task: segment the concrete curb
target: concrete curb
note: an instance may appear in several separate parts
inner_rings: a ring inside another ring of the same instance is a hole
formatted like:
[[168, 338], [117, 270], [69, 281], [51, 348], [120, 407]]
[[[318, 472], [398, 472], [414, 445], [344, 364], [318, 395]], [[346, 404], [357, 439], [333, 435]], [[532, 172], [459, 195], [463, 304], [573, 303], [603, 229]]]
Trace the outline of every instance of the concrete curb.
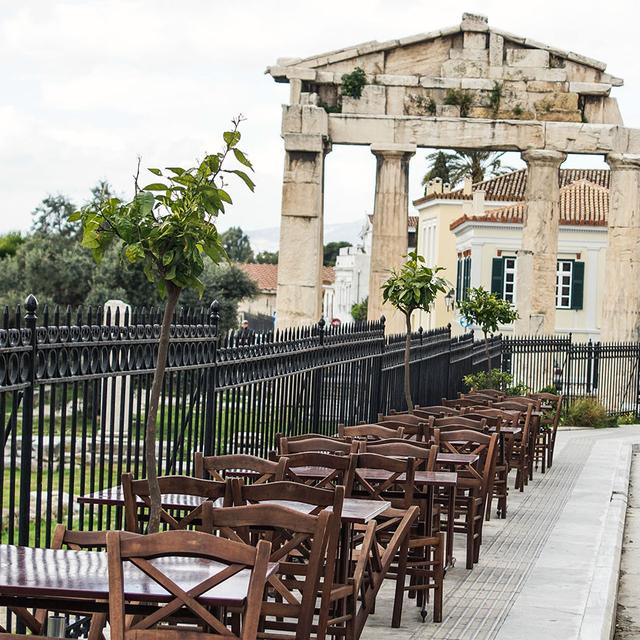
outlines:
[[615, 471], [610, 502], [606, 513], [596, 560], [579, 635], [580, 640], [610, 640], [614, 637], [617, 608], [617, 599], [622, 548], [627, 506], [633, 448], [638, 445], [623, 442]]

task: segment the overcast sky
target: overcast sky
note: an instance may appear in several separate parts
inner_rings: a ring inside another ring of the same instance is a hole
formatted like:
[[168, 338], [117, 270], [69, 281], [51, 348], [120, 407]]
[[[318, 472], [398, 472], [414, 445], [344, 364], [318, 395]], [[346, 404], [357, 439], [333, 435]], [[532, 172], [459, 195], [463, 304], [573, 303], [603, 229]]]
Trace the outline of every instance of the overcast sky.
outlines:
[[[245, 114], [242, 147], [255, 163], [256, 194], [237, 188], [234, 202], [220, 226], [239, 225], [247, 229], [277, 226], [279, 221], [283, 150], [280, 132], [281, 104], [288, 100], [288, 85], [276, 84], [263, 71], [279, 57], [302, 57], [369, 40], [386, 40], [457, 24], [464, 10], [488, 15], [491, 25], [608, 62], [608, 72], [625, 79], [626, 86], [615, 90], [626, 125], [640, 126], [640, 65], [638, 61], [638, 4], [631, 0], [592, 1], [538, 0], [534, 2], [451, 0], [443, 4], [425, 0], [324, 0], [320, 2], [261, 0], [171, 0], [23, 0], [18, 2], [0, 1], [0, 231], [29, 228], [33, 208], [49, 193], [64, 193], [80, 204], [98, 179], [108, 179], [120, 193], [129, 194], [137, 155], [143, 155], [143, 166], [187, 165], [207, 151], [217, 150], [221, 133], [235, 114]], [[327, 158], [325, 221], [333, 223], [357, 220], [372, 209], [375, 161], [366, 147], [336, 147]], [[424, 170], [424, 150], [420, 150], [411, 164], [412, 197], [420, 196], [419, 179]], [[597, 158], [569, 159], [574, 166], [602, 166]]]

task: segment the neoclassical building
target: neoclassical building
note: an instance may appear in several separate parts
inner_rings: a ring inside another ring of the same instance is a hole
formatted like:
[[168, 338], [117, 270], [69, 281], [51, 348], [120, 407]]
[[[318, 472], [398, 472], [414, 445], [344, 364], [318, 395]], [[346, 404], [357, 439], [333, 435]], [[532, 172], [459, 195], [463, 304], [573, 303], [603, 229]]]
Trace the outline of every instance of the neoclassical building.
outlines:
[[[468, 181], [462, 188], [451, 191], [435, 180], [428, 186], [426, 195], [413, 203], [419, 213], [418, 250], [429, 263], [447, 267], [446, 276], [452, 283], [455, 300], [464, 299], [468, 288], [482, 286], [519, 307], [518, 268], [523, 236], [523, 223], [526, 213], [527, 171], [524, 169], [471, 185]], [[599, 338], [601, 330], [608, 232], [610, 171], [597, 169], [559, 169], [559, 221], [556, 266], [555, 303], [556, 315], [554, 333], [571, 333], [578, 339]], [[442, 298], [430, 314], [418, 313], [415, 322], [425, 328], [451, 323], [455, 331], [462, 331], [454, 311], [447, 308]], [[506, 325], [502, 331], [511, 332], [515, 327]]]

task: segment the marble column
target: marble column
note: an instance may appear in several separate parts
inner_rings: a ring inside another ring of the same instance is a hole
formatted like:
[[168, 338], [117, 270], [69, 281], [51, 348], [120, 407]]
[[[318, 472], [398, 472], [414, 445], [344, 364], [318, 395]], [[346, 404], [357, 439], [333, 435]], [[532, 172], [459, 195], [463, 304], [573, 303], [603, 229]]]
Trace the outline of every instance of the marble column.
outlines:
[[638, 341], [640, 337], [640, 289], [639, 285], [640, 269], [640, 155], [622, 154], [609, 154], [606, 159], [610, 167], [610, 196], [608, 220], [607, 248], [605, 262], [605, 286], [602, 297], [601, 336], [602, 341]]
[[381, 287], [389, 276], [389, 270], [400, 267], [408, 250], [408, 192], [409, 162], [416, 149], [414, 144], [371, 144], [371, 150], [377, 161], [371, 256], [369, 284], [368, 315], [369, 320], [375, 320], [384, 314], [387, 320], [386, 325], [388, 333], [405, 332], [404, 316], [388, 305], [383, 305]]
[[515, 334], [526, 335], [549, 335], [555, 333], [556, 303], [556, 283], [559, 216], [559, 167], [566, 158], [566, 154], [556, 151], [532, 149], [522, 153], [522, 157], [527, 164], [526, 212], [524, 217], [521, 248], [517, 253], [516, 295], [517, 307], [520, 318], [514, 325]]
[[276, 320], [278, 328], [316, 324], [322, 315], [323, 214], [324, 196], [324, 157], [330, 149], [322, 135], [298, 135], [284, 135], [285, 145], [285, 163], [283, 183], [276, 310]]

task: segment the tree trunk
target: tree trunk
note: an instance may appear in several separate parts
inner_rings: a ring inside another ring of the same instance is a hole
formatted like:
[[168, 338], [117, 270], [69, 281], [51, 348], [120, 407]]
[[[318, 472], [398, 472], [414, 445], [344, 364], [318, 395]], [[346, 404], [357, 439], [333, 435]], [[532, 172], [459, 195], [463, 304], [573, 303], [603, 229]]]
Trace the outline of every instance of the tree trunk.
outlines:
[[411, 390], [410, 365], [411, 335], [411, 327], [410, 314], [406, 314], [406, 332], [404, 362], [404, 393], [408, 411], [413, 413], [414, 406], [412, 401]]
[[146, 469], [150, 492], [150, 512], [148, 528], [148, 533], [154, 533], [159, 531], [160, 523], [161, 497], [158, 481], [156, 450], [157, 417], [159, 401], [164, 379], [170, 336], [171, 323], [177, 304], [181, 290], [170, 282], [166, 282], [167, 296], [167, 302], [165, 307], [158, 346], [158, 356], [151, 389], [147, 417], [145, 439], [145, 453]]
[[491, 358], [489, 346], [487, 333], [483, 331], [485, 347], [485, 351], [487, 362], [487, 372], [490, 373], [491, 371]]

